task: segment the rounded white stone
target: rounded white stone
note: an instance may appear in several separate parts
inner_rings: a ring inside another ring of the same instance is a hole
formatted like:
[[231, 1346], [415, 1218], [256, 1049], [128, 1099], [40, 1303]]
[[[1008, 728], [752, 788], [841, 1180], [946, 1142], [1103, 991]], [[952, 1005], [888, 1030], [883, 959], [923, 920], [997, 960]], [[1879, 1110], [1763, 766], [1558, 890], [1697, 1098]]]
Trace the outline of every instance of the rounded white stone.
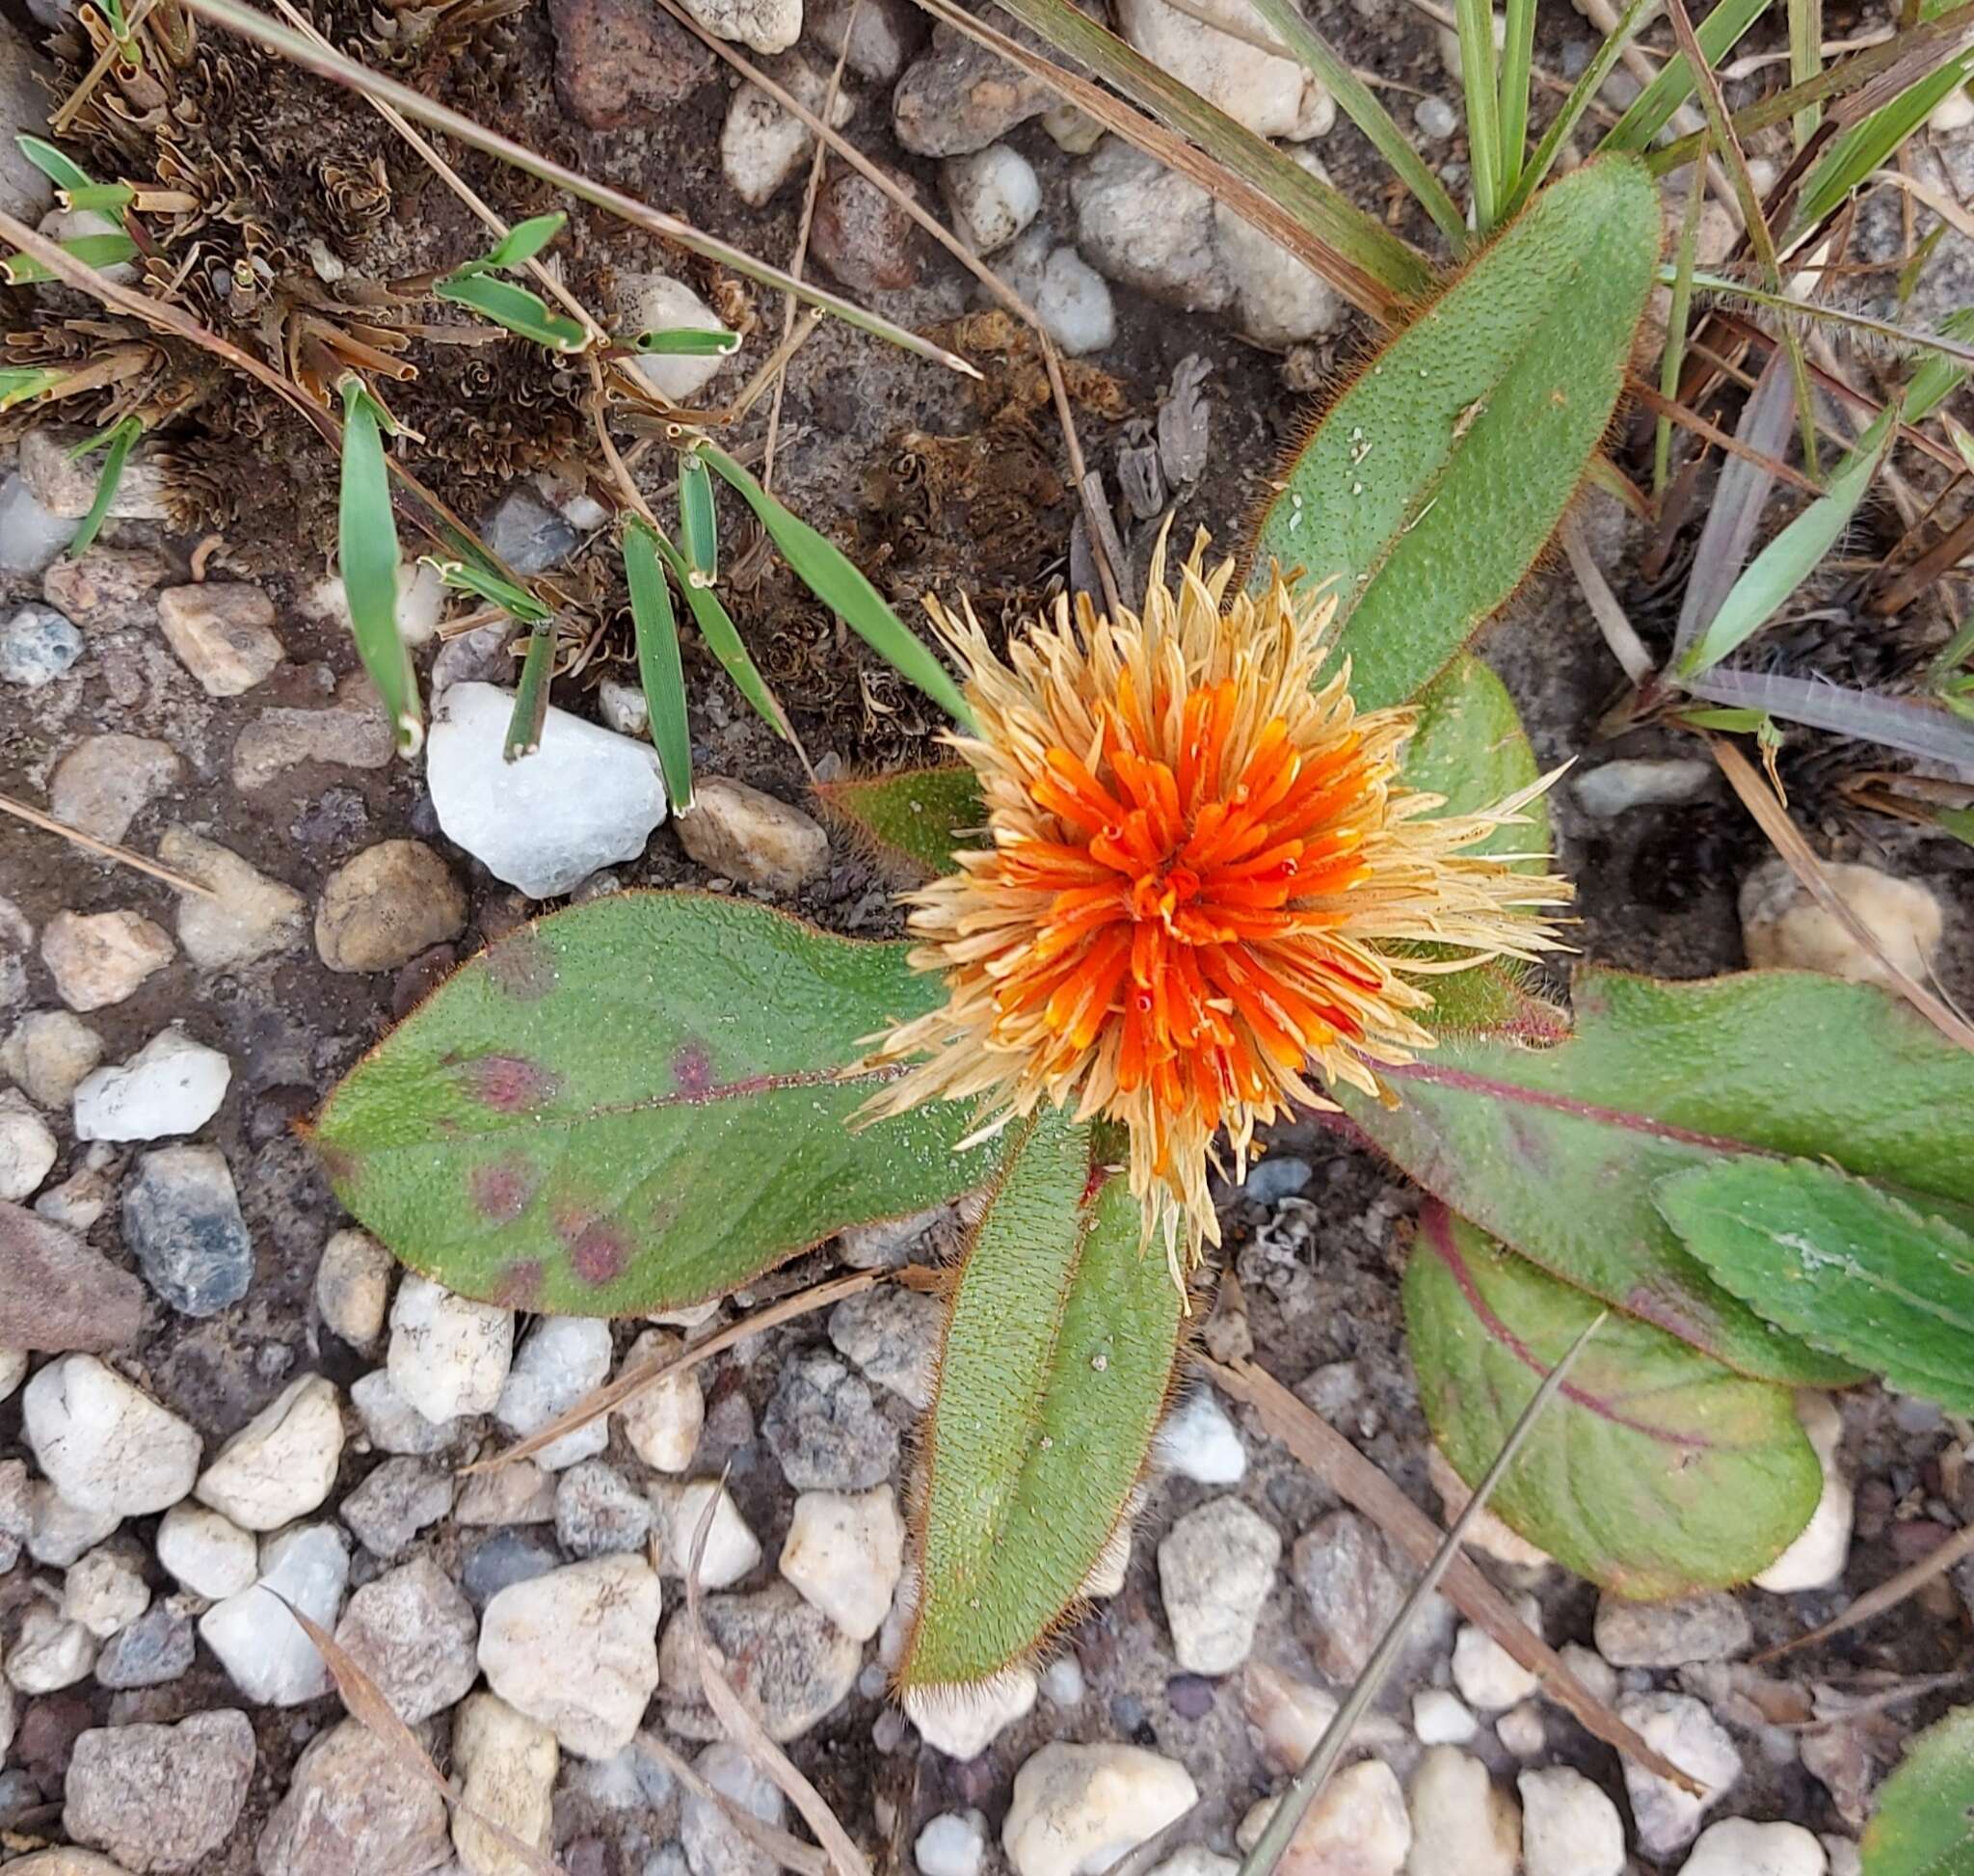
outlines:
[[1199, 1793], [1184, 1764], [1143, 1749], [1116, 1744], [1078, 1745], [1051, 1743], [1030, 1756], [1015, 1776], [1012, 1802], [1002, 1828], [1002, 1845], [1017, 1876], [1094, 1876], [1190, 1809]]
[[426, 1421], [438, 1426], [461, 1414], [488, 1412], [497, 1404], [512, 1360], [514, 1321], [511, 1311], [459, 1298], [421, 1274], [406, 1273], [392, 1308], [387, 1372], [399, 1399]]
[[858, 1494], [814, 1490], [800, 1494], [777, 1566], [782, 1576], [839, 1628], [859, 1642], [870, 1639], [882, 1626], [902, 1570], [906, 1531], [889, 1485]]
[[218, 1512], [187, 1501], [172, 1508], [161, 1520], [154, 1546], [160, 1563], [187, 1591], [217, 1602], [249, 1589], [258, 1574], [257, 1549], [253, 1536]]
[[42, 1473], [68, 1503], [83, 1511], [129, 1516], [163, 1511], [188, 1494], [197, 1476], [200, 1443], [196, 1432], [92, 1355], [71, 1353], [40, 1369], [22, 1394], [24, 1434]]

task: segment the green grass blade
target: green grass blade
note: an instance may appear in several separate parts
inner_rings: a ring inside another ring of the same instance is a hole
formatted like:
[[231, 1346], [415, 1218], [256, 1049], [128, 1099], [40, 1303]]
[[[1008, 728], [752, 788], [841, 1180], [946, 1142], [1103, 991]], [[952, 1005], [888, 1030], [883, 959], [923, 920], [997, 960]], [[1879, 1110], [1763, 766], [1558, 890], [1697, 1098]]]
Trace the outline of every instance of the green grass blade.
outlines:
[[71, 210], [90, 210], [120, 220], [135, 200], [137, 191], [129, 185], [121, 183], [93, 183], [83, 187], [61, 190], [61, 198]]
[[63, 375], [60, 371], [43, 367], [0, 367], [0, 413], [41, 396], [61, 382]]
[[1339, 107], [1377, 149], [1458, 254], [1473, 239], [1463, 214], [1443, 184], [1370, 88], [1360, 79], [1348, 62], [1312, 27], [1291, 0], [1254, 0], [1255, 9], [1282, 43], [1323, 82]]
[[47, 140], [22, 132], [15, 137], [16, 146], [24, 156], [47, 176], [60, 191], [92, 187], [94, 180], [71, 159]]
[[539, 295], [512, 281], [482, 273], [463, 273], [437, 282], [432, 290], [438, 299], [466, 307], [519, 335], [558, 353], [581, 352], [588, 341], [583, 326], [571, 317], [553, 312]]
[[[1791, 84], [1801, 84], [1815, 77], [1821, 69], [1821, 47], [1823, 36], [1823, 0], [1788, 0], [1788, 19]], [[1811, 102], [1794, 116], [1792, 128], [1795, 147], [1800, 150], [1815, 133], [1821, 118], [1820, 105]]]
[[666, 577], [658, 563], [654, 536], [640, 523], [632, 522], [625, 530], [623, 545], [641, 682], [649, 711], [649, 728], [674, 811], [681, 814], [693, 806], [690, 744], [684, 683], [675, 613]]
[[[1925, 358], [1916, 367], [1904, 394], [1903, 404], [1904, 421], [1909, 424], [1920, 422], [1936, 409], [1968, 376], [1970, 361], [1954, 361], [1936, 354]], [[1957, 341], [1974, 341], [1974, 308], [1959, 309], [1940, 323], [1940, 335]]]
[[674, 545], [662, 535], [652, 535], [656, 550], [685, 598], [703, 638], [730, 678], [760, 717], [792, 744], [795, 739], [781, 706], [759, 670], [718, 595], [709, 588], [693, 583], [690, 569]]
[[710, 586], [716, 582], [718, 572], [717, 518], [710, 473], [699, 453], [690, 451], [680, 458], [679, 497], [681, 549], [695, 583]]
[[483, 257], [470, 265], [477, 268], [505, 271], [520, 268], [536, 257], [555, 239], [567, 223], [567, 214], [558, 211], [526, 219], [517, 225]]
[[1572, 134], [1622, 53], [1657, 6], [1657, 0], [1632, 0], [1614, 30], [1602, 42], [1523, 168], [1504, 211], [1504, 220], [1513, 219], [1548, 177], [1567, 138]]
[[468, 561], [424, 556], [424, 563], [432, 566], [447, 589], [470, 593], [501, 608], [524, 624], [533, 625], [550, 616], [550, 609], [533, 596], [489, 569]]
[[1499, 223], [1502, 201], [1502, 127], [1499, 109], [1499, 86], [1490, 0], [1456, 0], [1455, 15], [1462, 68], [1476, 220], [1480, 233], [1490, 232]]
[[[1974, 332], [1957, 325], [1951, 317], [1934, 333], [1899, 325], [1838, 308], [1808, 302], [1705, 270], [1695, 270], [1694, 284], [1702, 292], [1740, 299], [1800, 316], [1803, 321], [1827, 323], [1875, 335], [1897, 346], [1961, 362], [1963, 366], [1974, 362]], [[1672, 285], [1672, 276], [1662, 269], [1661, 284]]]
[[1762, 550], [1744, 572], [1699, 640], [1679, 662], [1675, 675], [1689, 681], [1732, 653], [1774, 615], [1835, 543], [1855, 511], [1894, 436], [1898, 411], [1895, 405], [1886, 407], [1831, 474], [1826, 492]]
[[84, 446], [88, 449], [106, 444], [104, 462], [90, 509], [67, 552], [70, 558], [78, 556], [96, 539], [120, 482], [130, 454], [145, 428], [135, 415], [127, 415]]
[[[1599, 148], [1643, 151], [1693, 94], [1694, 80], [1684, 56], [1675, 54], [1600, 142]], [[1710, 65], [1717, 67], [1767, 8], [1771, 0], [1721, 0], [1696, 28], [1697, 40]]]
[[1888, 161], [1948, 95], [1974, 77], [1974, 46], [1954, 57], [1862, 121], [1838, 134], [1812, 170], [1797, 204], [1793, 225], [1799, 228], [1810, 228], [1831, 213], [1876, 170]]
[[[121, 231], [78, 236], [61, 243], [62, 249], [87, 267], [101, 270], [135, 258], [140, 254], [136, 242]], [[0, 263], [0, 276], [9, 286], [43, 283], [55, 280], [54, 272], [43, 263], [24, 255], [16, 255]]]
[[503, 746], [503, 759], [511, 763], [534, 754], [539, 750], [548, 701], [555, 649], [555, 633], [552, 619], [536, 622], [531, 631], [515, 698], [515, 703]]
[[[1706, 190], [1704, 148], [1700, 159], [1692, 166], [1692, 177], [1682, 220], [1666, 341], [1662, 357], [1659, 389], [1667, 400], [1675, 399], [1684, 361], [1693, 291], [1697, 230]], [[1654, 452], [1653, 496], [1662, 496], [1668, 477], [1671, 420], [1661, 415], [1656, 425]]]
[[649, 356], [694, 357], [729, 357], [740, 350], [741, 335], [724, 329], [681, 328], [642, 331], [629, 340], [631, 350]]
[[963, 726], [972, 726], [972, 714], [955, 681], [933, 653], [914, 635], [856, 566], [820, 533], [778, 502], [735, 459], [707, 443], [700, 448], [708, 466], [743, 496], [795, 574], [818, 600], [840, 615], [876, 653]]
[[383, 442], [385, 432], [396, 426], [354, 373], [343, 380], [344, 427], [338, 517], [340, 570], [360, 657], [383, 700], [399, 754], [414, 755], [423, 740], [422, 712], [410, 655], [397, 627], [399, 551]]
[[1499, 114], [1501, 129], [1501, 184], [1505, 199], [1512, 201], [1522, 173], [1529, 116], [1535, 10], [1534, 0], [1507, 0], [1505, 48], [1499, 75]]

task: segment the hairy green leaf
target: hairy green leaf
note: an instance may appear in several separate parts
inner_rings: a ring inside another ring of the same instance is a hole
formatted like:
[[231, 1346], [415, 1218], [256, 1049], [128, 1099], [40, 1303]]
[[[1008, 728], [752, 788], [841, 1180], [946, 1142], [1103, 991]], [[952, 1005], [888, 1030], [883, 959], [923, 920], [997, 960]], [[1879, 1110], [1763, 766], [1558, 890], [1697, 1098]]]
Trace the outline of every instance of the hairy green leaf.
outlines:
[[398, 629], [399, 551], [383, 442], [386, 428], [395, 432], [394, 422], [353, 372], [343, 381], [344, 425], [339, 498], [339, 564], [359, 655], [385, 706], [400, 754], [414, 755], [423, 738], [421, 705], [410, 654]]
[[1069, 1612], [1125, 1519], [1172, 1381], [1182, 1320], [1182, 1295], [1160, 1250], [1142, 1244], [1141, 1208], [1083, 1127], [1052, 1110], [1021, 1129], [958, 1281], [942, 1349], [938, 1389], [925, 1430], [926, 1488], [917, 1543], [920, 1601], [898, 1678], [908, 1691], [975, 1683], [1027, 1657]]
[[632, 521], [625, 529], [624, 553], [641, 681], [649, 714], [650, 730], [674, 812], [683, 813], [693, 805], [691, 757], [684, 684], [675, 614], [666, 578], [658, 563], [654, 537], [644, 523]]
[[[1659, 1208], [1688, 1247], [1721, 1283], [1767, 1319], [1817, 1347], [1881, 1374], [1894, 1387], [1937, 1402], [1955, 1413], [1974, 1413], [1974, 1238], [1964, 1207], [1958, 1220], [1818, 1161], [1759, 1159], [1693, 1167], [1661, 1180], [1653, 1191]], [[1950, 1151], [1974, 1146], [1974, 1129], [1962, 1114], [1959, 1139], [1943, 1141]]]
[[630, 341], [632, 349], [642, 354], [654, 356], [728, 357], [738, 351], [741, 341], [739, 334], [722, 329], [681, 328], [639, 332]]
[[[1821, 1467], [1796, 1417], [1790, 1388], [1748, 1380], [1646, 1323], [1614, 1315], [1600, 1329], [1494, 1494], [1491, 1508], [1515, 1530], [1575, 1571], [1622, 1595], [1653, 1599], [1744, 1582], [1771, 1564], [1806, 1524], [1822, 1492]], [[1592, 1299], [1537, 1270], [1435, 1201], [1427, 1203], [1402, 1286], [1406, 1322], [1424, 1408], [1437, 1442], [1464, 1481], [1478, 1482], [1543, 1377], [1600, 1308]]]
[[981, 844], [987, 815], [972, 768], [955, 764], [904, 770], [874, 777], [817, 783], [815, 791], [823, 806], [875, 844], [888, 859], [922, 879], [951, 871], [955, 851]]
[[1974, 1876], [1974, 1705], [1956, 1708], [1909, 1741], [1901, 1763], [1877, 1792], [1876, 1809], [1860, 1843], [1864, 1876]]
[[84, 454], [105, 445], [105, 457], [90, 508], [67, 551], [70, 558], [78, 556], [96, 539], [118, 491], [131, 451], [143, 434], [143, 423], [134, 415], [127, 415], [87, 442], [76, 454]]
[[1272, 559], [1340, 581], [1341, 653], [1352, 660], [1354, 695], [1365, 709], [1405, 701], [1441, 671], [1529, 572], [1582, 480], [1614, 411], [1657, 261], [1661, 223], [1656, 190], [1635, 160], [1606, 157], [1549, 186], [1436, 302], [1376, 356], [1333, 406], [1300, 451], [1261, 522], [1252, 561], [1259, 577]]
[[1387, 1075], [1398, 1101], [1392, 1110], [1346, 1093], [1350, 1117], [1415, 1180], [1545, 1270], [1758, 1379], [1835, 1385], [1859, 1379], [1858, 1370], [1778, 1331], [1719, 1283], [1664, 1220], [1653, 1198], [1658, 1180], [1693, 1166], [1767, 1156], [1826, 1157], [1853, 1173], [1958, 1205], [1974, 1204], [1974, 1059], [1883, 990], [1798, 972], [1767, 971], [1694, 982], [1662, 982], [1607, 970], [1584, 970], [1574, 985], [1575, 1034], [1554, 1048], [1534, 1051], [1507, 1040], [1457, 1039]]
[[565, 910], [498, 941], [465, 967], [348, 1075], [327, 1102], [314, 1136], [340, 1201], [400, 1257], [463, 1295], [558, 1314], [643, 1314], [721, 1295], [848, 1224], [906, 1215], [950, 1199], [990, 1178], [1002, 1145], [954, 1151], [973, 1115], [964, 1104], [941, 1104], [864, 1128], [851, 1125], [879, 1077], [853, 1072], [867, 1035], [932, 1007], [944, 990], [905, 963], [906, 946], [840, 939], [746, 899], [669, 891], [616, 895]]
[[439, 299], [464, 307], [530, 340], [558, 353], [581, 352], [589, 340], [582, 325], [569, 315], [553, 312], [540, 295], [513, 281], [481, 272], [464, 272], [436, 282], [432, 292]]
[[837, 613], [889, 664], [962, 725], [971, 725], [971, 714], [955, 681], [938, 657], [908, 629], [862, 573], [833, 543], [776, 500], [737, 461], [713, 445], [704, 443], [699, 452], [709, 466], [743, 496], [793, 572], [818, 600]]

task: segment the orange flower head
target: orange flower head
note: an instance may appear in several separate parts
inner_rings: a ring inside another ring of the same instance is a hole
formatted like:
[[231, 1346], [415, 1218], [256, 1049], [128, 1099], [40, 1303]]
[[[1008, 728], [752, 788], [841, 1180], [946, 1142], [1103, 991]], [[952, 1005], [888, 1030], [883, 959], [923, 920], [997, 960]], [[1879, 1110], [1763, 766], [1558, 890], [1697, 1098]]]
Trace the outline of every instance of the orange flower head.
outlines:
[[1434, 1001], [1415, 978], [1502, 956], [1528, 957], [1557, 942], [1532, 910], [1567, 899], [1562, 882], [1464, 850], [1518, 817], [1534, 788], [1481, 815], [1427, 819], [1443, 798], [1406, 790], [1395, 778], [1415, 720], [1409, 710], [1354, 710], [1347, 668], [1316, 686], [1334, 602], [1298, 596], [1276, 569], [1265, 590], [1229, 596], [1233, 562], [1206, 569], [1204, 534], [1169, 593], [1161, 546], [1142, 614], [1101, 619], [1080, 596], [998, 657], [967, 605], [958, 620], [928, 601], [934, 623], [966, 666], [976, 733], [947, 738], [979, 776], [992, 844], [955, 856], [958, 871], [910, 896], [915, 966], [946, 975], [947, 1004], [882, 1037], [871, 1063], [917, 1063], [869, 1105], [879, 1114], [938, 1098], [983, 1098], [988, 1131], [1048, 1100], [1121, 1123], [1130, 1133], [1132, 1185], [1177, 1267], [1219, 1236], [1206, 1176], [1222, 1127], [1243, 1166], [1256, 1126], [1297, 1105], [1331, 1108], [1305, 1075], [1384, 1095], [1375, 1071], [1433, 1043], [1419, 1018]]

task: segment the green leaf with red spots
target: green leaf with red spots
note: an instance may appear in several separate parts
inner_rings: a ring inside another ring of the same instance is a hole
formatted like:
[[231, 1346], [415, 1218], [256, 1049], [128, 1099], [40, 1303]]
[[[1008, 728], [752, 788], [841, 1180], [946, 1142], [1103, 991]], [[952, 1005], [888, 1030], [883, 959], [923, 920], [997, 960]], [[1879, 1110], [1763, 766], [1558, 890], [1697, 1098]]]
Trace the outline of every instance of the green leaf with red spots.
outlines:
[[747, 900], [692, 893], [630, 893], [569, 909], [512, 934], [470, 962], [351, 1072], [327, 1102], [314, 1135], [339, 1199], [404, 1261], [466, 1296], [563, 1314], [639, 1314], [718, 1296], [847, 1225], [919, 1212], [987, 1182], [1005, 1146], [954, 1150], [973, 1117], [967, 1107], [946, 1103], [860, 1129], [851, 1123], [877, 1078], [842, 1072], [862, 1058], [865, 1037], [936, 1005], [942, 986], [909, 970], [904, 946], [840, 939]]
[[[1823, 1488], [1819, 1462], [1795, 1415], [1792, 1389], [1745, 1378], [1646, 1323], [1613, 1314], [1590, 1341], [1490, 1500], [1491, 1511], [1567, 1568], [1623, 1595], [1656, 1599], [1746, 1581], [1771, 1564], [1808, 1522]], [[1404, 1308], [1423, 1406], [1436, 1440], [1465, 1482], [1478, 1484], [1543, 1379], [1600, 1306], [1583, 1292], [1547, 1275], [1436, 1202], [1428, 1200], [1404, 1278]]]
[[901, 875], [919, 882], [952, 871], [952, 854], [965, 847], [984, 844], [986, 811], [972, 768], [954, 764], [902, 770], [880, 776], [817, 783], [815, 793], [827, 812], [873, 844], [881, 858]]
[[1026, 1658], [1070, 1613], [1126, 1520], [1173, 1380], [1182, 1322], [1182, 1296], [1160, 1245], [1143, 1243], [1141, 1208], [1091, 1131], [1052, 1111], [1018, 1128], [1015, 1146], [959, 1276], [942, 1348], [939, 1386], [924, 1431], [925, 1485], [914, 1541], [921, 1600], [898, 1677], [909, 1701], [978, 1682]]
[[1532, 1049], [1506, 1038], [1455, 1038], [1389, 1076], [1394, 1109], [1347, 1095], [1349, 1115], [1413, 1179], [1554, 1275], [1668, 1331], [1749, 1377], [1812, 1384], [1842, 1384], [1861, 1378], [1857, 1369], [1777, 1329], [1718, 1281], [1670, 1228], [1654, 1200], [1658, 1181], [1692, 1166], [1768, 1155], [1825, 1160], [1854, 1175], [1901, 1189], [1916, 1202], [1974, 1203], [1974, 1061], [1884, 991], [1804, 973], [1757, 972], [1695, 982], [1661, 982], [1605, 970], [1585, 970], [1574, 983], [1575, 1033], [1553, 1048]]

